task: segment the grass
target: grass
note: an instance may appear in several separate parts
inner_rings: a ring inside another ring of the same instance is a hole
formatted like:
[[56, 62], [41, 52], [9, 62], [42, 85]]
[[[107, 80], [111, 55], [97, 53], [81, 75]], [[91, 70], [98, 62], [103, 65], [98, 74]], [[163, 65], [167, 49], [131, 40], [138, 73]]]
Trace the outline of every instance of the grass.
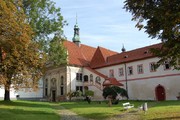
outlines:
[[[136, 116], [131, 116], [135, 118], [135, 120], [138, 118], [138, 120], [172, 120], [180, 119], [180, 101], [165, 101], [161, 102], [147, 101], [129, 101], [130, 103], [135, 105], [135, 108], [131, 109], [127, 111], [123, 110], [122, 103], [126, 102], [128, 101], [122, 101], [117, 105], [113, 105], [112, 107], [108, 107], [108, 106], [107, 102], [103, 102], [100, 104], [96, 102], [91, 102], [91, 104], [89, 104], [85, 101], [75, 102], [68, 102], [52, 103], [44, 102], [22, 101], [14, 101], [8, 102], [0, 101], [0, 120], [53, 120], [59, 120], [60, 118], [57, 112], [60, 109], [59, 106], [60, 105], [76, 113], [81, 116], [97, 120], [108, 119], [116, 117], [117, 118], [121, 118], [119, 117], [124, 116], [126, 117], [133, 114]], [[147, 102], [149, 110], [145, 113], [142, 111], [139, 112], [137, 108], [145, 102]], [[134, 114], [134, 111], [136, 111], [136, 114]]]
[[12, 101], [8, 102], [0, 101], [0, 120], [34, 120], [58, 120], [60, 119], [58, 114], [55, 113], [57, 112], [53, 109], [51, 104], [46, 102], [41, 102], [23, 101]]
[[97, 102], [93, 102], [90, 104], [89, 104], [86, 102], [64, 102], [59, 104], [70, 110], [78, 114], [79, 115], [84, 117], [98, 120], [103, 119], [107, 119], [115, 116], [116, 117], [123, 115], [128, 112], [129, 113], [131, 113], [133, 111], [137, 111], [138, 106], [142, 105], [143, 103], [147, 102], [149, 110], [145, 113], [143, 111], [137, 112], [139, 117], [137, 118], [141, 118], [143, 120], [152, 120], [157, 119], [155, 120], [173, 119], [180, 119], [180, 101], [166, 101], [162, 102], [146, 101], [130, 101], [130, 103], [135, 105], [135, 108], [127, 111], [124, 111], [122, 105], [123, 102], [128, 102], [126, 101], [122, 101], [117, 105], [113, 105], [112, 107], [108, 107], [108, 104], [105, 102], [101, 103], [103, 104], [98, 104]]

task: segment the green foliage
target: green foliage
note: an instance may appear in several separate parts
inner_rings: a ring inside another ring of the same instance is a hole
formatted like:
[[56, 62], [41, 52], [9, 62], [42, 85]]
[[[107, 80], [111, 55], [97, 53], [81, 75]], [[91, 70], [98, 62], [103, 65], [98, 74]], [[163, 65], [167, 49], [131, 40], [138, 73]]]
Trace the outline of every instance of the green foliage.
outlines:
[[107, 97], [111, 97], [112, 99], [116, 99], [116, 98], [118, 94], [122, 96], [123, 97], [128, 97], [126, 90], [117, 86], [108, 86], [110, 87], [105, 87], [103, 90], [103, 95], [106, 100]]
[[11, 0], [2, 0], [0, 3], [0, 17], [1, 15], [0, 24], [0, 39], [1, 37], [0, 44], [0, 60], [1, 58], [0, 65], [0, 73], [1, 71], [0, 78], [0, 84], [4, 85], [5, 91], [5, 95], [4, 100], [10, 100], [10, 94], [9, 96], [10, 87], [17, 89], [26, 87], [31, 88], [37, 89], [39, 80], [42, 75], [43, 71], [43, 67], [45, 62], [44, 58], [40, 58], [40, 54], [38, 50], [40, 45], [36, 43], [38, 42], [32, 41], [33, 33], [33, 32], [30, 26], [26, 21], [26, 17], [22, 7], [22, 3], [21, 0], [15, 2]]
[[70, 98], [71, 97], [78, 97], [82, 96], [82, 92], [79, 90], [77, 91], [73, 91], [75, 92], [69, 93]]
[[152, 52], [157, 56], [161, 58], [161, 60], [157, 63], [160, 64], [164, 64], [164, 62], [168, 60], [169, 61], [171, 65], [175, 67], [175, 69], [180, 69], [180, 63], [176, 62], [180, 60], [180, 25], [179, 27], [180, 21], [180, 1], [178, 0], [168, 1], [170, 0], [125, 0], [125, 4], [124, 8], [128, 11], [132, 13], [132, 20], [137, 21], [136, 27], [140, 29], [138, 30], [144, 29], [147, 34], [152, 38], [157, 38], [161, 40], [163, 44], [163, 46], [159, 49], [153, 49]]
[[59, 65], [68, 63], [67, 62], [67, 55], [66, 50], [63, 44], [63, 41], [65, 40], [61, 40], [58, 36], [53, 37], [55, 38], [50, 42], [49, 55], [52, 57], [49, 57], [49, 61], [53, 61], [54, 65]]
[[47, 54], [48, 55], [46, 57], [48, 62], [50, 60], [52, 62], [56, 65], [65, 64], [67, 56], [66, 51], [63, 46], [61, 40], [62, 42], [64, 38], [63, 31], [63, 26], [66, 25], [66, 21], [63, 20], [63, 16], [61, 14], [60, 8], [56, 8], [54, 2], [50, 0], [22, 0], [23, 2], [23, 7], [27, 17], [27, 21], [30, 25], [33, 30], [34, 34], [34, 38], [33, 36], [34, 41], [38, 42], [40, 46], [39, 50], [42, 52]]
[[94, 95], [94, 91], [89, 90], [85, 90], [85, 96], [89, 96], [93, 97]]

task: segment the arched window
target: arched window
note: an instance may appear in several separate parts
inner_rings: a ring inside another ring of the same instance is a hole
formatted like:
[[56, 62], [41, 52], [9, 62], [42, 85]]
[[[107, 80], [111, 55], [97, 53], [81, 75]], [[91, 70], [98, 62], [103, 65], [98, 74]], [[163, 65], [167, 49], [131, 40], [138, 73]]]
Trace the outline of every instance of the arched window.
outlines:
[[98, 75], [96, 78], [96, 83], [102, 84], [101, 83], [101, 79]]
[[65, 77], [61, 76], [61, 85], [64, 85], [64, 78]]
[[84, 82], [88, 82], [88, 76], [86, 74], [84, 77]]
[[51, 87], [56, 87], [56, 80], [57, 79], [53, 78], [51, 80]]
[[90, 81], [93, 82], [93, 76], [94, 75], [90, 74]]

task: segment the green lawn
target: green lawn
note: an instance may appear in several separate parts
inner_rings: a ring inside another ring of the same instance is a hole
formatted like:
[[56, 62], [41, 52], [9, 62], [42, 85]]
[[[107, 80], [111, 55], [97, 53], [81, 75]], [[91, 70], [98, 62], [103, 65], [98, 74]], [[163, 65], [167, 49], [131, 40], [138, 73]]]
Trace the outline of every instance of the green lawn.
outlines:
[[[126, 101], [122, 101], [117, 105], [113, 105], [112, 107], [108, 107], [108, 104], [105, 102], [101, 103], [103, 104], [98, 104], [97, 102], [93, 102], [90, 104], [89, 104], [86, 102], [67, 102], [61, 103], [59, 104], [72, 111], [73, 111], [81, 116], [83, 116], [87, 118], [97, 119], [98, 120], [112, 117], [116, 116], [117, 117], [126, 114], [127, 112], [131, 113], [132, 112], [133, 114], [133, 111], [138, 111], [136, 116], [137, 115], [143, 120], [152, 120], [156, 119], [160, 120], [169, 119], [180, 119], [180, 101], [166, 101], [162, 102], [144, 101], [131, 101], [129, 102], [135, 105], [135, 108], [127, 111], [124, 111], [122, 105], [123, 102], [128, 102]], [[147, 102], [149, 110], [145, 113], [142, 111], [140, 111], [136, 108], [146, 102]]]
[[8, 102], [0, 101], [0, 120], [58, 120], [60, 119], [58, 114], [55, 113], [57, 112], [53, 109], [51, 104], [46, 102], [41, 102], [23, 101], [14, 101]]
[[[130, 103], [135, 105], [135, 108], [127, 111], [123, 110], [122, 103], [126, 102], [128, 101], [122, 101], [117, 105], [113, 105], [112, 107], [108, 107], [108, 105], [105, 101], [100, 104], [96, 102], [92, 102], [91, 105], [84, 101], [76, 102], [64, 102], [56, 103], [42, 102], [22, 101], [16, 101], [8, 102], [0, 101], [0, 120], [59, 120], [60, 118], [58, 114], [57, 113], [58, 110], [60, 105], [72, 111], [73, 111], [81, 116], [88, 118], [93, 118], [91, 119], [99, 120], [106, 119], [114, 117], [126, 116], [132, 113], [133, 114], [135, 110], [136, 112], [135, 116], [136, 114], [140, 119], [137, 120], [155, 120], [153, 119], [160, 120], [173, 120], [180, 119], [180, 101], [166, 101], [162, 102], [144, 101], [129, 101]], [[146, 102], [147, 102], [149, 110], [145, 113], [142, 111], [138, 111], [137, 107], [141, 105]], [[137, 118], [136, 115], [135, 118]]]

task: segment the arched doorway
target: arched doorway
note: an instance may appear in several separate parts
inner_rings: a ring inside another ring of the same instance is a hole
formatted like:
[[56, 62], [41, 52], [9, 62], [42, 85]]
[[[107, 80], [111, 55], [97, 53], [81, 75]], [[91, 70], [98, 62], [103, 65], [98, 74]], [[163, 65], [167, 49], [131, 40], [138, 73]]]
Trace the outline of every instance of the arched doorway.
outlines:
[[165, 90], [163, 86], [159, 84], [156, 88], [155, 90], [156, 96], [157, 101], [164, 101], [166, 98]]

